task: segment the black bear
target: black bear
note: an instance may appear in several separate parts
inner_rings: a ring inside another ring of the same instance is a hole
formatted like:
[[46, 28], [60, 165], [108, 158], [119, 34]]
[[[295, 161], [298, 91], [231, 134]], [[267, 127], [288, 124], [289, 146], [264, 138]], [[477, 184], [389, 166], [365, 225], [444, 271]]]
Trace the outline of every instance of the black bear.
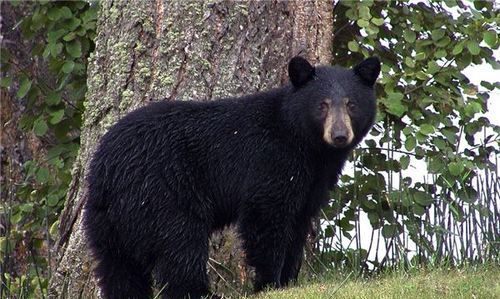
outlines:
[[368, 58], [352, 69], [326, 66], [313, 67], [305, 58], [295, 57], [289, 62], [288, 69], [291, 84], [265, 92], [208, 102], [182, 101], [152, 103], [123, 117], [103, 136], [90, 164], [88, 176], [88, 195], [84, 215], [84, 225], [90, 249], [97, 262], [95, 273], [105, 298], [148, 298], [152, 293], [152, 285], [154, 280], [165, 298], [199, 298], [210, 294], [207, 275], [208, 241], [212, 232], [232, 223], [238, 227], [248, 265], [255, 267], [254, 289], [258, 291], [266, 287], [281, 287], [296, 279], [302, 261], [303, 249], [312, 219], [329, 200], [329, 190], [333, 188], [349, 154], [367, 133], [373, 124], [376, 112], [374, 85], [380, 71], [380, 61], [376, 58]]

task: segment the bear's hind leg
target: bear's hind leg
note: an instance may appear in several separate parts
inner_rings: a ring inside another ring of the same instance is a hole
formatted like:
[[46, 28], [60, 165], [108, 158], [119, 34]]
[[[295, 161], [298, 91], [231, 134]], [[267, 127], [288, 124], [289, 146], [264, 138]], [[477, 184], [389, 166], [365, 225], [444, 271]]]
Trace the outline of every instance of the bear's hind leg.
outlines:
[[188, 221], [184, 222], [182, 227], [175, 225], [170, 226], [174, 237], [163, 241], [165, 245], [165, 251], [157, 257], [154, 271], [158, 289], [163, 291], [161, 293], [162, 298], [177, 299], [185, 298], [196, 299], [206, 296], [210, 297], [207, 271], [206, 267], [208, 259], [208, 238], [209, 236], [206, 224], [199, 224], [193, 223], [193, 218]]
[[125, 257], [118, 256], [117, 253], [109, 253], [109, 252], [98, 257], [98, 263], [95, 272], [100, 287], [105, 299], [135, 299], [150, 298], [152, 294], [152, 284], [151, 273], [145, 271], [141, 265], [133, 260]]

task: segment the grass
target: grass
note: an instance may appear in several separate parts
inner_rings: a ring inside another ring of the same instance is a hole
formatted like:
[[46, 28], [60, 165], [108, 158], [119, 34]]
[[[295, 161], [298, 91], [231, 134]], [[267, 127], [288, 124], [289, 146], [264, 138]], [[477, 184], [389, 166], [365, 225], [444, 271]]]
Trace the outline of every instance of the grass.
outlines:
[[491, 299], [500, 298], [500, 266], [482, 266], [475, 269], [469, 268], [465, 270], [456, 269], [450, 270], [438, 269], [430, 271], [426, 270], [413, 271], [409, 273], [400, 272], [386, 273], [370, 279], [352, 278], [346, 279], [326, 279], [319, 283], [310, 284], [278, 291], [271, 291], [256, 297], [258, 299], [309, 299], [354, 298], [358, 299], [387, 298], [403, 299], [416, 298], [422, 299], [431, 298], [486, 298]]

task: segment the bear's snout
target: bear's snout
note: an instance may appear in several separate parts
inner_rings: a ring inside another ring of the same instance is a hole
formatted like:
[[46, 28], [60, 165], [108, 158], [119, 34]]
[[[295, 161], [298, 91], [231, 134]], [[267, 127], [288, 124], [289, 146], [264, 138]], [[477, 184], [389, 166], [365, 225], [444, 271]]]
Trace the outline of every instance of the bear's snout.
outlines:
[[346, 146], [347, 144], [347, 137], [344, 135], [340, 135], [333, 138], [334, 144], [335, 147], [342, 148]]
[[323, 124], [324, 128], [323, 138], [325, 142], [337, 148], [343, 148], [351, 144], [353, 140], [354, 135], [350, 117], [348, 113], [344, 101], [339, 103], [334, 103], [330, 108]]

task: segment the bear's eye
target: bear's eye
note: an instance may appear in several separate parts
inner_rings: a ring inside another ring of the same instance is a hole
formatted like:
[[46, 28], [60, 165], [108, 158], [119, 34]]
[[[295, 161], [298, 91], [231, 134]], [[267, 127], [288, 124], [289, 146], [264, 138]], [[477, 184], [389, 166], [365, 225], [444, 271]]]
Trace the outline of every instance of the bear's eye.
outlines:
[[325, 102], [321, 102], [318, 107], [318, 108], [321, 112], [325, 112], [328, 111], [328, 104]]
[[347, 103], [347, 108], [351, 111], [355, 110], [356, 108], [356, 107], [355, 103], [350, 101], [350, 102]]

